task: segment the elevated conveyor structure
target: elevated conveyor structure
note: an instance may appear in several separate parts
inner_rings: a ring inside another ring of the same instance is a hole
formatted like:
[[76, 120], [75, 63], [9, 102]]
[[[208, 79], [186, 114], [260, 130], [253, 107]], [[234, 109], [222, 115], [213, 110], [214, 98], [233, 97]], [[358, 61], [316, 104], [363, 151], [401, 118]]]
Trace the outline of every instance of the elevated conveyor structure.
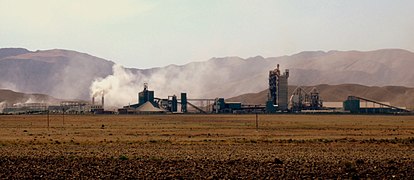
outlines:
[[377, 105], [382, 108], [384, 107], [394, 110], [398, 112], [412, 112], [410, 111], [409, 110], [394, 106], [386, 104], [373, 100], [361, 97], [355, 96], [348, 96], [348, 100], [356, 100], [368, 102], [373, 103], [374, 106]]

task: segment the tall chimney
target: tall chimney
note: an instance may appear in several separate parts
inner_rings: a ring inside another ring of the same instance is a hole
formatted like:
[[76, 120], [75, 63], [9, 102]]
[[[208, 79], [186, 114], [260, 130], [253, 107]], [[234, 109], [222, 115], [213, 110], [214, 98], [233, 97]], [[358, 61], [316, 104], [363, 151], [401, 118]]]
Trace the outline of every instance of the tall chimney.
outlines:
[[102, 91], [102, 108], [104, 108], [104, 91]]
[[102, 108], [104, 108], [104, 95], [102, 93]]
[[92, 100], [92, 105], [96, 104], [95, 103], [95, 97], [93, 95]]

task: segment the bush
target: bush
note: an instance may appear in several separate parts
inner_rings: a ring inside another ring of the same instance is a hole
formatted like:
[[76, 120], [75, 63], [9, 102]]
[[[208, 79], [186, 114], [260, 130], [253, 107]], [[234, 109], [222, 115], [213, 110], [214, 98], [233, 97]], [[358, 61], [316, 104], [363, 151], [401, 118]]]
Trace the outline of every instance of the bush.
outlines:
[[125, 155], [120, 155], [119, 158], [119, 160], [128, 160], [128, 157]]

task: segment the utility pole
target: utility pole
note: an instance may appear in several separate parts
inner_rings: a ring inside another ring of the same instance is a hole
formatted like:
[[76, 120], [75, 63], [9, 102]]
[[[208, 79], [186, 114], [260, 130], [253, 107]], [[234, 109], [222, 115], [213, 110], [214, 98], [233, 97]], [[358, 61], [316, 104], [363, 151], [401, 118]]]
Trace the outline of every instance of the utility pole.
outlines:
[[49, 117], [49, 110], [47, 110], [47, 127], [49, 131], [50, 120]]
[[65, 118], [64, 114], [65, 116], [65, 111], [63, 109], [62, 114], [63, 127], [65, 124]]
[[257, 116], [255, 116], [256, 118], [256, 130], [258, 131], [259, 126], [258, 123], [258, 114], [257, 111], [255, 115]]

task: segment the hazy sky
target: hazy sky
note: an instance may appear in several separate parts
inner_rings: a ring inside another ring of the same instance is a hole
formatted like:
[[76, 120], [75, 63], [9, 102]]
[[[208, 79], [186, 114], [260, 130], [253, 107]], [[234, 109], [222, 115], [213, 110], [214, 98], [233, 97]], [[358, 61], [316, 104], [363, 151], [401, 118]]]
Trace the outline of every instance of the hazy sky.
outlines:
[[414, 0], [408, 0], [111, 0], [0, 0], [0, 47], [23, 47], [32, 50], [41, 50], [59, 48], [83, 52], [114, 61], [128, 67], [144, 68], [174, 64], [184, 64], [189, 62], [206, 60], [212, 57], [235, 56], [246, 58], [259, 55], [269, 57], [294, 54], [301, 51], [320, 50], [370, 50], [386, 48], [401, 48], [414, 51]]

